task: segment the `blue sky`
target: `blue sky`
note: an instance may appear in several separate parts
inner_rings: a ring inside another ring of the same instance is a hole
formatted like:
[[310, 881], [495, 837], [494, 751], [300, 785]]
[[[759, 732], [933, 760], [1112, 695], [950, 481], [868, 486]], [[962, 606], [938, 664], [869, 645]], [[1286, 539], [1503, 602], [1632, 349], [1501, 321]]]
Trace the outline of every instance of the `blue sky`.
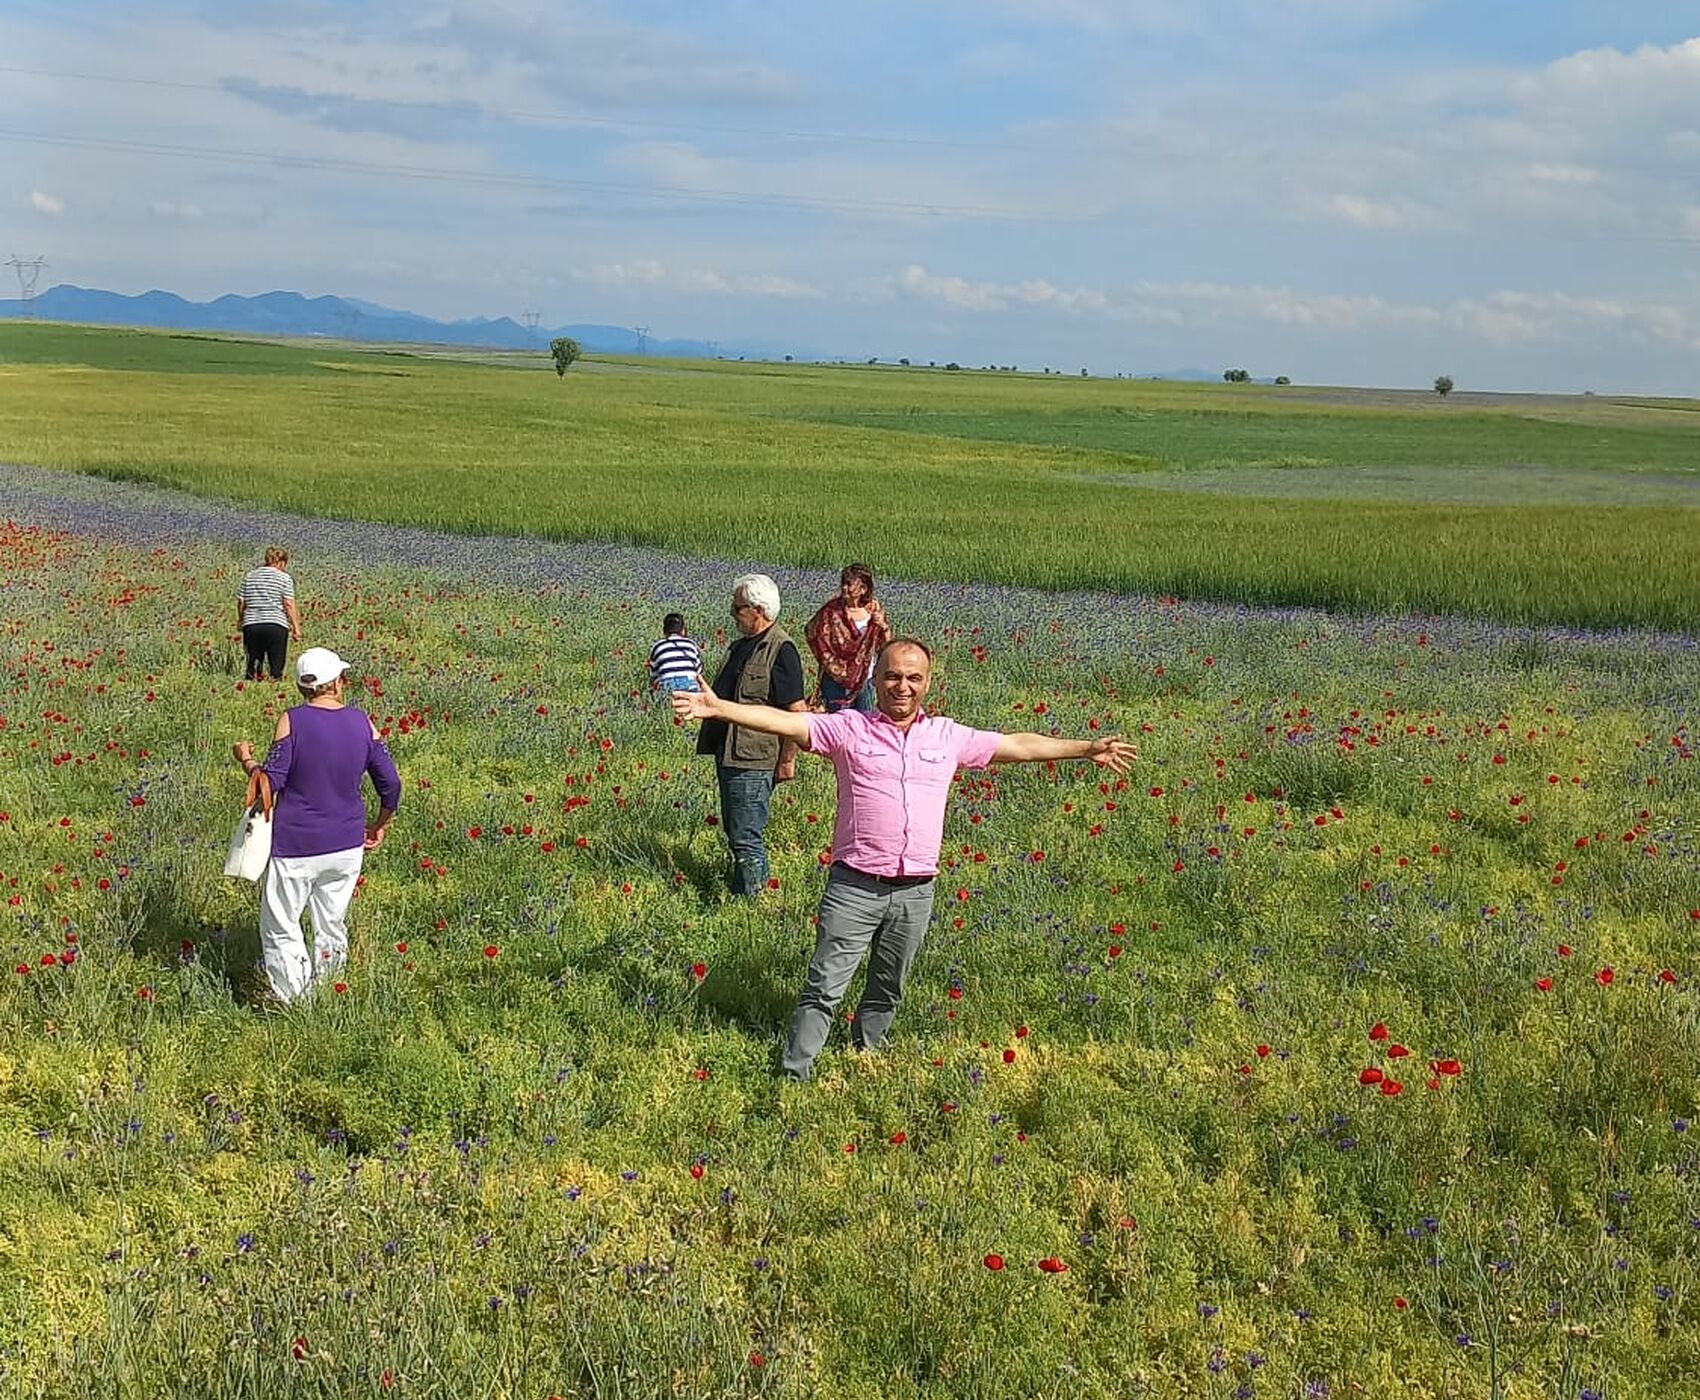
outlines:
[[0, 243], [49, 258], [48, 281], [202, 296], [283, 288], [339, 293], [446, 317], [541, 311], [545, 322], [645, 323], [658, 335], [769, 342], [828, 353], [1131, 372], [1236, 365], [1305, 382], [1422, 385], [1444, 372], [1466, 387], [1700, 393], [1700, 0], [1498, 0], [948, 0], [776, 6], [743, 0], [607, 5], [588, 0], [338, 0], [127, 5], [0, 1]]

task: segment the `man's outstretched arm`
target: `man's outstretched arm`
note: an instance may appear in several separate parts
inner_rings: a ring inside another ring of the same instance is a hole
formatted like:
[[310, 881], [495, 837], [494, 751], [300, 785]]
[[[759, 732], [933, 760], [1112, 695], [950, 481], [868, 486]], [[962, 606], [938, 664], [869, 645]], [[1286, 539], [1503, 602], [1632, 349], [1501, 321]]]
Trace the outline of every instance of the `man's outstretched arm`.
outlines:
[[1060, 738], [1027, 732], [1003, 735], [992, 759], [993, 764], [1044, 761], [1088, 760], [1119, 773], [1127, 772], [1138, 754], [1132, 745], [1117, 737], [1078, 740]]
[[740, 727], [774, 735], [801, 748], [808, 749], [809, 729], [806, 710], [783, 710], [764, 705], [752, 705], [723, 700], [714, 693], [699, 676], [699, 691], [674, 691], [671, 697], [674, 716], [680, 720], [718, 719]]

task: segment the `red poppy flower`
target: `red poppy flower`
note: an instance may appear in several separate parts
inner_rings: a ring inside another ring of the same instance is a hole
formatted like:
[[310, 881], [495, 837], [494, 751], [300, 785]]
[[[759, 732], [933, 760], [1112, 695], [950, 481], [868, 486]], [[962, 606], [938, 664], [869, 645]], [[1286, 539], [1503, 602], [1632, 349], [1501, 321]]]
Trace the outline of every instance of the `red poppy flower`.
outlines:
[[1536, 989], [1545, 992], [1551, 990], [1553, 982], [1551, 977], [1544, 976], [1535, 980], [1534, 985]]
[[1059, 1274], [1068, 1271], [1069, 1265], [1059, 1258], [1053, 1256], [1039, 1260], [1037, 1267], [1043, 1272], [1049, 1274]]
[[157, 999], [153, 987], [144, 985], [138, 988], [135, 994], [137, 999], [146, 1002], [151, 1002]]
[[1676, 983], [1677, 979], [1673, 969], [1668, 968], [1664, 968], [1657, 975], [1658, 980], [1663, 983], [1673, 985]]
[[480, 838], [482, 834], [482, 830], [481, 826], [475, 825], [468, 828], [466, 832], [467, 837], [472, 840], [476, 840]]
[[890, 1136], [889, 1141], [892, 1145], [896, 1145], [900, 1146], [905, 1144], [907, 1140], [907, 1136], [905, 1130], [898, 1130]]
[[1391, 1097], [1397, 1096], [1403, 1092], [1403, 1084], [1397, 1081], [1384, 1078], [1379, 1088], [1382, 1095]]
[[1271, 1047], [1266, 1044], [1259, 1044], [1256, 1048], [1255, 1052], [1259, 1058], [1267, 1058], [1271, 1052]]
[[336, 981], [333, 985], [333, 990], [336, 994], [341, 995], [346, 993], [348, 989], [348, 984], [344, 981]]
[[308, 1340], [304, 1335], [298, 1335], [293, 1340], [291, 1346], [291, 1355], [296, 1362], [303, 1362], [308, 1358], [310, 1351]]
[[692, 978], [699, 982], [705, 979], [707, 974], [708, 969], [705, 963], [699, 961], [692, 964], [690, 971]]
[[1431, 1064], [1431, 1068], [1438, 1074], [1455, 1077], [1461, 1074], [1462, 1070], [1461, 1062], [1453, 1057], [1436, 1061]]
[[1017, 1057], [1015, 1049], [1007, 1048], [1002, 1053], [1002, 1059], [1005, 1064], [1009, 1064], [1014, 1063]]
[[705, 1170], [704, 1165], [700, 1162], [693, 1162], [688, 1170], [693, 1179], [700, 1180], [704, 1176]]
[[1376, 1022], [1369, 1032], [1369, 1040], [1374, 1041], [1386, 1041], [1389, 1037], [1389, 1031], [1384, 1022]]
[[856, 1142], [851, 1142], [846, 1142], [843, 1146], [843, 1152], [848, 1155], [856, 1154], [857, 1148]]
[[748, 1358], [748, 1362], [751, 1367], [758, 1369], [764, 1367], [767, 1363], [767, 1359], [764, 1353], [759, 1350], [751, 1352]]
[[1395, 1296], [1393, 1300], [1393, 1305], [1396, 1309], [1403, 1310], [1408, 1308], [1408, 1300], [1402, 1296]]
[[1557, 948], [1557, 952], [1560, 957], [1568, 958], [1572, 955], [1573, 951], [1570, 945], [1560, 943]]
[[1113, 944], [1108, 947], [1107, 952], [1108, 957], [1113, 960], [1119, 958], [1124, 951], [1121, 945]]
[[1411, 1053], [1408, 1048], [1402, 1044], [1396, 1043], [1388, 1047], [1386, 1054], [1391, 1059], [1399, 1059], [1407, 1056]]
[[395, 951], [399, 954], [404, 955], [407, 953], [409, 945], [405, 940], [396, 942], [395, 947]]
[[499, 955], [500, 951], [499, 946], [492, 944], [484, 946], [483, 953], [487, 959], [494, 959]]
[[995, 1253], [989, 1253], [983, 1257], [983, 1266], [991, 1271], [996, 1272], [1002, 1271], [1005, 1267], [1005, 1261], [1002, 1255]]
[[1607, 965], [1595, 973], [1595, 980], [1602, 986], [1609, 986], [1615, 981], [1615, 971]]
[[1015, 1034], [1018, 1039], [1023, 1039], [1028, 1037], [1030, 1033], [1029, 1028], [1025, 1025], [1016, 1027]]
[[947, 991], [947, 996], [950, 1000], [955, 1001], [961, 1000], [963, 996], [963, 989], [958, 986], [951, 986]]
[[1380, 1069], [1372, 1066], [1361, 1070], [1358, 1079], [1359, 1085], [1370, 1086], [1382, 1083], [1385, 1077]]

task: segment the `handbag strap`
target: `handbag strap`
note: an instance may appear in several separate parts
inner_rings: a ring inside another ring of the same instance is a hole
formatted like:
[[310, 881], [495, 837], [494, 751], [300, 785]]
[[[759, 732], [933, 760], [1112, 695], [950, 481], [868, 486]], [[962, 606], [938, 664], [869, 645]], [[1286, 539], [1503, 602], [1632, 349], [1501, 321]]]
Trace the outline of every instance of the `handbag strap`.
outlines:
[[246, 809], [252, 811], [258, 804], [269, 821], [273, 813], [274, 800], [269, 776], [263, 768], [256, 768], [249, 777], [246, 795]]

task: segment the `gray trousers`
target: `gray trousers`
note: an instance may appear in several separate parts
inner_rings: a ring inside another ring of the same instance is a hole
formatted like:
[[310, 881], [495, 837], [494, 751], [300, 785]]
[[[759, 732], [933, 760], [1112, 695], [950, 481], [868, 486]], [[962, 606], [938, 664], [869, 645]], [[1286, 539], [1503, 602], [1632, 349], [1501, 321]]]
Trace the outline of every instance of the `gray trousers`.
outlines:
[[861, 1049], [875, 1049], [883, 1042], [903, 994], [907, 975], [924, 937], [933, 904], [933, 881], [895, 888], [840, 866], [833, 866], [818, 911], [818, 934], [804, 989], [796, 1007], [781, 1060], [782, 1071], [795, 1078], [807, 1080], [812, 1064], [826, 1043], [835, 1014], [862, 959], [871, 949], [865, 989], [852, 1023], [852, 1042]]

